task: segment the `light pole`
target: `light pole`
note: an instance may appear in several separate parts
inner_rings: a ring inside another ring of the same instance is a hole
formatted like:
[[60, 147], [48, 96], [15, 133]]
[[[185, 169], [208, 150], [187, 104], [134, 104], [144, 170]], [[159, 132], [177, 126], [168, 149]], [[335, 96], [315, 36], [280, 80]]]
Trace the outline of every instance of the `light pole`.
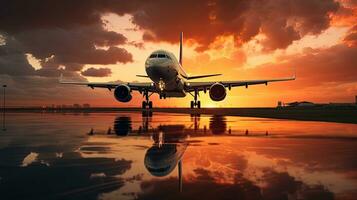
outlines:
[[6, 131], [5, 122], [5, 118], [6, 106], [5, 102], [6, 104], [6, 95], [5, 97], [6, 93], [5, 94], [7, 85], [3, 85], [3, 126], [2, 130], [5, 131]]

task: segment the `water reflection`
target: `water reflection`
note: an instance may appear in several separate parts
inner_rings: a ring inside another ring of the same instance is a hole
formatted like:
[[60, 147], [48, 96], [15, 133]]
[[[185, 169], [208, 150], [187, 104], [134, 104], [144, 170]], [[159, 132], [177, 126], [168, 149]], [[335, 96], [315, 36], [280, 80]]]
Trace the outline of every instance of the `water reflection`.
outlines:
[[287, 199], [291, 200], [304, 199], [354, 199], [357, 189], [357, 161], [355, 157], [357, 150], [357, 125], [329, 123], [303, 122], [220, 116], [163, 114], [159, 113], [115, 113], [75, 115], [68, 114], [12, 114], [7, 118], [9, 130], [0, 135], [0, 199], [203, 199]]
[[[186, 126], [188, 124], [184, 124], [162, 125], [160, 124], [155, 127], [150, 124], [153, 114], [150, 112], [145, 111], [142, 115], [142, 123], [137, 129], [133, 129], [131, 117], [123, 115], [124, 116], [120, 115], [115, 118], [113, 127], [115, 135], [122, 136], [127, 136], [130, 134], [138, 134], [142, 133], [142, 134], [159, 131], [166, 132], [169, 134], [186, 135], [190, 132], [199, 132], [209, 134], [219, 135], [229, 133], [231, 133], [231, 128], [227, 129], [227, 124], [225, 116], [218, 115], [214, 115], [209, 118], [209, 132], [207, 132], [207, 127], [205, 124], [202, 128], [200, 125], [200, 115], [191, 115], [191, 121], [193, 123]], [[111, 127], [109, 127], [107, 133], [108, 134], [112, 134]], [[91, 129], [89, 133], [92, 135], [94, 134], [94, 130]]]
[[[118, 116], [120, 117], [116, 117], [114, 124], [114, 131], [116, 135], [120, 136], [124, 136], [128, 135], [131, 131], [132, 130], [131, 119], [130, 117], [122, 116]], [[109, 130], [108, 133], [110, 133]]]
[[[159, 125], [158, 127], [149, 129], [149, 123], [153, 113], [143, 113], [143, 123], [136, 132], [139, 134], [151, 133], [151, 137], [153, 141], [152, 146], [146, 150], [144, 161], [144, 165], [149, 173], [153, 176], [158, 177], [164, 177], [168, 175], [178, 166], [178, 175], [179, 191], [183, 190], [182, 189], [182, 160], [181, 160], [188, 145], [188, 143], [184, 140], [187, 138], [187, 134], [185, 132], [185, 125]], [[133, 131], [132, 128], [132, 122], [130, 117], [117, 116], [114, 122], [114, 130], [116, 135], [121, 136], [126, 136]]]
[[151, 175], [158, 177], [163, 177], [169, 175], [178, 165], [178, 175], [179, 191], [182, 191], [182, 158], [188, 145], [185, 139], [184, 135], [178, 134], [177, 133], [169, 134], [169, 130], [178, 130], [175, 128], [181, 128], [178, 126], [159, 126], [159, 132], [156, 132], [153, 136], [154, 143], [146, 152], [144, 161], [144, 165]]
[[210, 118], [210, 122], [209, 127], [213, 134], [218, 134], [216, 135], [223, 134], [226, 132], [226, 118], [223, 116], [217, 115], [215, 115]]

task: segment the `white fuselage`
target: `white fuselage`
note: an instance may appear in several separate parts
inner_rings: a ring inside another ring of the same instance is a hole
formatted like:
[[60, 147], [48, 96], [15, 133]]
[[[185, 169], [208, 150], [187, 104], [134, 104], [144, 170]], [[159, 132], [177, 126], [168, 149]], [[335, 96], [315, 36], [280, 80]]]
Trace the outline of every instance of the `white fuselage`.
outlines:
[[180, 64], [177, 60], [175, 56], [170, 52], [162, 50], [158, 50], [153, 52], [147, 59], [145, 63], [145, 67], [148, 77], [153, 81], [158, 92], [166, 97], [185, 97], [186, 93], [184, 89], [185, 83], [183, 76], [187, 76]]

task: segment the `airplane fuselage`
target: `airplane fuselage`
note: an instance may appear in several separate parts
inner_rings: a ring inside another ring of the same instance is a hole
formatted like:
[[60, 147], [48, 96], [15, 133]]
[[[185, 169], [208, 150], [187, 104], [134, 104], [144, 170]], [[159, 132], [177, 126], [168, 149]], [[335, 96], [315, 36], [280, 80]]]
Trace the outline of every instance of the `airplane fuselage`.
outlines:
[[157, 50], [152, 53], [147, 59], [145, 63], [145, 67], [147, 75], [153, 82], [155, 86], [160, 94], [166, 97], [186, 97], [185, 87], [185, 83], [184, 79], [182, 75], [186, 76], [186, 74], [182, 68], [180, 64], [176, 58], [173, 53], [163, 50]]

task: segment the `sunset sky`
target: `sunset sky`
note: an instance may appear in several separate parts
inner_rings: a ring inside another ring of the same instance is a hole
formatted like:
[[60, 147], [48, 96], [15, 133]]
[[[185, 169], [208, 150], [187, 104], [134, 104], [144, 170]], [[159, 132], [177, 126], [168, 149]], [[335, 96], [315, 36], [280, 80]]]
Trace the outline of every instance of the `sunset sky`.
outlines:
[[[212, 102], [207, 94], [201, 94], [202, 107], [252, 107], [275, 106], [278, 101], [288, 102], [305, 100], [316, 102], [352, 102], [357, 94], [357, 0], [182, 0], [178, 1], [162, 0], [33, 0], [3, 0], [0, 4], [0, 84], [7, 84], [7, 103], [12, 106], [46, 105], [57, 104], [89, 103], [93, 106], [139, 106], [142, 100], [142, 96], [135, 92], [132, 101], [126, 104], [117, 102], [112, 93], [105, 89], [91, 89], [86, 87], [62, 85], [58, 84], [58, 78], [62, 72], [65, 79], [81, 81], [135, 81], [144, 82], [149, 80], [135, 76], [145, 74], [144, 62], [153, 50], [166, 49], [178, 55], [179, 32], [184, 31], [184, 68], [190, 75], [216, 73], [223, 73], [221, 77], [202, 80], [241, 80], [286, 77], [292, 76], [296, 70], [297, 80], [264, 85], [236, 88], [229, 92], [226, 99], [221, 102]], [[159, 100], [157, 95], [152, 95], [154, 106], [187, 107], [192, 99], [190, 95], [182, 99]]]

